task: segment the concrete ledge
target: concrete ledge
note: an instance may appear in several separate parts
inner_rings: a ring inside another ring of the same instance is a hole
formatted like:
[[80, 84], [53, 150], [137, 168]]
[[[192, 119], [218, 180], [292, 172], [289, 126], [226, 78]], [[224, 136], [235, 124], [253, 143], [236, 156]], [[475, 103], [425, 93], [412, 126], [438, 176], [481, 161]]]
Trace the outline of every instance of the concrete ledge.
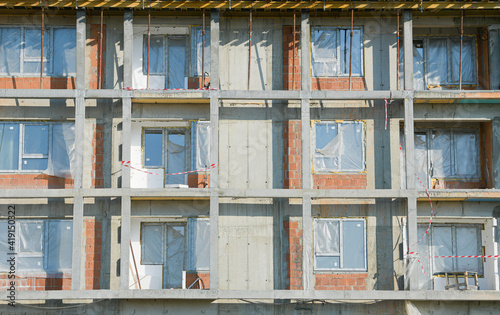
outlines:
[[207, 300], [226, 299], [283, 299], [306, 300], [384, 300], [445, 301], [496, 301], [500, 300], [500, 291], [491, 291], [487, 290], [481, 291], [377, 291], [373, 290], [355, 291], [305, 291], [283, 290], [264, 291], [210, 290], [86, 290], [81, 290], [75, 291], [66, 290], [62, 291], [17, 291], [16, 301], [38, 300], [67, 299], [77, 300], [96, 299], [203, 299]]

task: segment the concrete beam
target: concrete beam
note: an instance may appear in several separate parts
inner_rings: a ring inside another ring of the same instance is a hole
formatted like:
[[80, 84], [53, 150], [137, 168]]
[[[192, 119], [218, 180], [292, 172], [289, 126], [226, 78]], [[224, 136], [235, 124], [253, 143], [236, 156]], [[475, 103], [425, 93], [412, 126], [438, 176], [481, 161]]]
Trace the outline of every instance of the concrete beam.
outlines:
[[274, 299], [283, 300], [287, 299], [300, 300], [343, 300], [350, 301], [363, 300], [373, 301], [377, 300], [398, 301], [494, 301], [500, 300], [500, 291], [491, 291], [487, 290], [473, 291], [436, 291], [432, 290], [412, 291], [396, 291], [370, 290], [348, 291], [323, 290], [313, 291], [287, 290], [252, 291], [220, 290], [95, 290], [69, 291], [20, 291], [16, 293], [16, 302], [34, 300], [68, 299], [72, 300], [105, 299], [148, 299], [152, 300], [177, 299], [187, 300], [200, 299], [206, 300], [225, 299], [243, 299], [247, 300], [258, 299]]

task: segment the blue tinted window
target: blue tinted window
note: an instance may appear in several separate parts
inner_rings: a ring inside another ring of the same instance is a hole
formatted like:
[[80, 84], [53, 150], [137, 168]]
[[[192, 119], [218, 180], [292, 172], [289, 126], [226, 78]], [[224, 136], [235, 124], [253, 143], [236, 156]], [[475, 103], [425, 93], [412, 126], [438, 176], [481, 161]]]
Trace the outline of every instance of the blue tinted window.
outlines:
[[146, 130], [144, 138], [144, 166], [150, 166], [148, 167], [158, 166], [163, 166], [162, 158], [163, 154], [162, 155], [163, 149], [163, 140], [162, 131], [158, 130]]

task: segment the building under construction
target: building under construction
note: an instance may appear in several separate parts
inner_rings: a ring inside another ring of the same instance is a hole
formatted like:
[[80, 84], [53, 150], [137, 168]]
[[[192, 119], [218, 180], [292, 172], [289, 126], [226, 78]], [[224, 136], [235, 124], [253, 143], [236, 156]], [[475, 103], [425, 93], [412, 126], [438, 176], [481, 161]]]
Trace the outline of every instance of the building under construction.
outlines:
[[0, 286], [3, 293], [0, 313], [59, 314], [169, 313], [252, 314], [322, 313], [351, 314], [495, 314], [500, 307], [500, 227], [496, 226], [500, 213], [500, 7], [499, 1], [420, 0], [402, 1], [252, 1], [0, 0]]

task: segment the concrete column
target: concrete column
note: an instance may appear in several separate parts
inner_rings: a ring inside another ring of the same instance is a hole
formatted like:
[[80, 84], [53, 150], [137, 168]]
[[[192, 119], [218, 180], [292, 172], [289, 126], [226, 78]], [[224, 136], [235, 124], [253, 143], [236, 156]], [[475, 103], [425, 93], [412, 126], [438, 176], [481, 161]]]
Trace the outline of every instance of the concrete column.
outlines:
[[302, 199], [303, 212], [302, 216], [303, 234], [302, 238], [303, 246], [303, 262], [302, 266], [303, 274], [303, 290], [308, 291], [312, 291], [314, 287], [313, 258], [312, 259], [313, 251], [313, 228], [312, 223], [311, 200], [311, 196], [305, 195]]
[[310, 106], [309, 99], [301, 99], [301, 123], [302, 129], [301, 133], [302, 155], [302, 189], [312, 189], [311, 172], [311, 134], [310, 111]]
[[[405, 91], [408, 91], [404, 101], [404, 120], [405, 150], [406, 154], [405, 158], [406, 164], [406, 188], [409, 190], [415, 190], [414, 146], [414, 126], [413, 103], [413, 55], [412, 10], [404, 10], [404, 17], [404, 73]], [[407, 227], [409, 252], [416, 251], [413, 245], [417, 243], [417, 201], [416, 197], [410, 197], [407, 201]], [[410, 290], [418, 290], [418, 275], [416, 272], [417, 268], [414, 268], [412, 273], [407, 275], [410, 285]]]
[[311, 84], [310, 55], [310, 42], [311, 44], [310, 35], [311, 34], [310, 27], [310, 15], [308, 10], [303, 10], [301, 16], [300, 44], [301, 50], [301, 89], [304, 91], [311, 91]]
[[[219, 174], [219, 168], [218, 166], [210, 170], [210, 187], [211, 191], [210, 206], [210, 290], [217, 290], [219, 286], [218, 266], [219, 230], [219, 198], [217, 190], [219, 186], [218, 182]], [[219, 10], [215, 9], [211, 11], [211, 22], [210, 26], [211, 32], [211, 41], [210, 45], [211, 53], [211, 71], [210, 75], [211, 87], [215, 89], [220, 89], [219, 64]], [[218, 165], [219, 141], [219, 91], [211, 91], [210, 108], [210, 127], [211, 131], [210, 138], [210, 162]]]
[[219, 61], [219, 10], [214, 8], [211, 12], [210, 37], [211, 35], [210, 44], [211, 54], [210, 67], [211, 71], [210, 76], [210, 84], [212, 88], [216, 89], [220, 88]]
[[[84, 205], [81, 190], [83, 187], [83, 153], [84, 155], [83, 145], [77, 145], [75, 148], [75, 163], [74, 184], [75, 194], [73, 210], [73, 240], [72, 263], [72, 279], [71, 286], [72, 290], [78, 290], [83, 289], [82, 272], [83, 232], [83, 221]], [[78, 144], [84, 144], [85, 104], [84, 90], [85, 88], [85, 53], [86, 31], [86, 11], [80, 8], [77, 12], [76, 28], [77, 30], [77, 43], [76, 92], [77, 96], [75, 102], [75, 142]]]
[[492, 171], [493, 179], [493, 184], [495, 189], [500, 189], [500, 117], [495, 117], [492, 122], [492, 149], [493, 173]]
[[124, 9], [124, 43], [123, 50], [124, 48], [123, 57], [123, 87], [132, 87], [132, 77], [133, 69], [132, 65], [133, 51], [133, 10], [129, 9]]
[[129, 268], [130, 236], [131, 230], [130, 226], [131, 220], [130, 218], [131, 214], [131, 200], [130, 196], [123, 196], [121, 199], [121, 214], [120, 253], [120, 290], [129, 290]]

